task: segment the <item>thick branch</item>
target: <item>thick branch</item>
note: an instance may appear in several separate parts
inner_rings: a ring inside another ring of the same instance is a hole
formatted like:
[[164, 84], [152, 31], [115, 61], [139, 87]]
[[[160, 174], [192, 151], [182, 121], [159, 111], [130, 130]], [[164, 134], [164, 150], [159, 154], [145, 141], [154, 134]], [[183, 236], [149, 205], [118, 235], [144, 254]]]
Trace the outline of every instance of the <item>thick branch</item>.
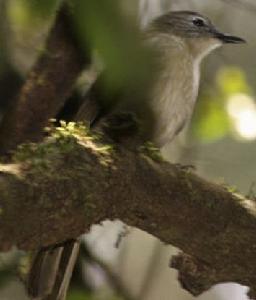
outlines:
[[0, 130], [0, 134], [1, 154], [16, 147], [20, 143], [28, 141], [37, 141], [41, 139], [43, 135], [43, 128], [46, 126], [49, 119], [55, 117], [72, 91], [73, 85], [86, 61], [81, 56], [77, 45], [73, 38], [72, 27], [69, 20], [69, 14], [68, 9], [64, 6], [57, 15], [56, 20], [50, 32], [44, 49], [39, 59], [31, 71], [14, 104], [3, 120]]
[[255, 272], [256, 262], [255, 250], [256, 240], [255, 202], [231, 194], [223, 187], [208, 182], [189, 172], [167, 162], [153, 161], [146, 154], [119, 149], [113, 150], [93, 142], [89, 137], [79, 137], [79, 144], [72, 138], [60, 139], [42, 144], [30, 146], [17, 156], [25, 162], [2, 166], [0, 181], [1, 204], [0, 237], [0, 246], [3, 251], [14, 244], [23, 249], [33, 249], [67, 240], [88, 231], [91, 225], [107, 218], [112, 219], [119, 218], [129, 225], [138, 227], [157, 237], [165, 243], [180, 247], [187, 255], [175, 259], [172, 265], [181, 269], [180, 277], [184, 286], [194, 294], [198, 294], [217, 282], [234, 281], [251, 287], [251, 295], [255, 297], [256, 276]]

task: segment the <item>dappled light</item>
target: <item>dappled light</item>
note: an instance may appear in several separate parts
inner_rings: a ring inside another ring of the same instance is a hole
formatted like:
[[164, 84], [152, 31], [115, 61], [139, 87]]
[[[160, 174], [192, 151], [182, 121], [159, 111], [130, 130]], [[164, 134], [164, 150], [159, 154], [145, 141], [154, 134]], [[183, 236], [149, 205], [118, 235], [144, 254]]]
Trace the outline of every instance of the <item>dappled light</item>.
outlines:
[[251, 140], [256, 139], [256, 104], [254, 99], [248, 95], [244, 94], [235, 94], [230, 96], [227, 100], [227, 111], [231, 119], [231, 123], [237, 137], [246, 140]]
[[195, 137], [202, 142], [213, 142], [229, 136], [233, 139], [237, 139], [241, 141], [251, 141], [256, 139], [256, 102], [253, 96], [252, 88], [248, 82], [243, 70], [233, 66], [228, 67], [223, 67], [216, 73], [216, 83], [206, 87], [202, 92], [193, 123], [192, 131]]

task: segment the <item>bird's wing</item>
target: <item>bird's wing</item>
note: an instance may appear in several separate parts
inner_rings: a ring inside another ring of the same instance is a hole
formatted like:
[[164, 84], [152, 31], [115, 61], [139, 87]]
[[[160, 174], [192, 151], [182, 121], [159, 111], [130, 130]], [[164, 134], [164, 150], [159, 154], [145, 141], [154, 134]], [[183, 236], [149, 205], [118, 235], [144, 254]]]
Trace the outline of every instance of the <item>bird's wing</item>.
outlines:
[[106, 72], [102, 72], [95, 81], [85, 95], [81, 105], [75, 117], [74, 121], [82, 121], [86, 123], [90, 127], [95, 127], [100, 120], [111, 112], [112, 112], [114, 108], [118, 106], [118, 103], [123, 100], [125, 91], [121, 89], [116, 88], [112, 89], [108, 88], [108, 84], [106, 84]]

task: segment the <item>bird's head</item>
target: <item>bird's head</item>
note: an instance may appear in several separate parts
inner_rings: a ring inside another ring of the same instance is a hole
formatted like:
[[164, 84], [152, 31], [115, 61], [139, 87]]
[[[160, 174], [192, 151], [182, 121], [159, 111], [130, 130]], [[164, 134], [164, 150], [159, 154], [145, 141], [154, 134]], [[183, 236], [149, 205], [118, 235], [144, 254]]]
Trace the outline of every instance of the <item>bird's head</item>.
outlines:
[[189, 48], [194, 56], [201, 59], [206, 55], [223, 44], [228, 43], [236, 44], [245, 42], [245, 40], [236, 36], [224, 33], [218, 30], [208, 18], [196, 12], [188, 11], [172, 11], [174, 12], [169, 12], [157, 18], [153, 21], [149, 27], [149, 31], [154, 35], [158, 35], [167, 41], [175, 38], [185, 43]]

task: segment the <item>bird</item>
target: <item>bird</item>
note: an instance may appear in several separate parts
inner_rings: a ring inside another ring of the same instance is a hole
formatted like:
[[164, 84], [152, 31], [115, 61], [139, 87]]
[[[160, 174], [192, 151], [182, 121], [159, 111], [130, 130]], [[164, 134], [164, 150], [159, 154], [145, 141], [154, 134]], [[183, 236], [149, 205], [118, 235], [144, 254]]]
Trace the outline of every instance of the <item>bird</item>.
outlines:
[[[115, 116], [119, 116], [120, 121], [126, 118], [120, 117], [120, 113], [126, 111], [130, 114], [134, 114], [140, 125], [148, 128], [142, 131], [143, 138], [152, 142], [160, 148], [171, 142], [191, 119], [198, 94], [200, 78], [200, 66], [203, 59], [214, 50], [225, 44], [236, 44], [245, 43], [245, 40], [237, 36], [224, 33], [217, 29], [209, 19], [198, 12], [190, 11], [170, 11], [154, 19], [143, 31], [143, 43], [154, 52], [153, 74], [151, 83], [145, 89], [144, 101], [136, 106], [136, 101], [125, 101], [124, 106], [121, 100], [106, 103], [110, 106], [103, 108], [101, 98], [108, 97], [102, 88], [102, 77], [100, 76], [92, 86], [78, 112], [75, 121], [86, 121], [89, 126], [93, 128]], [[65, 298], [75, 259], [78, 252], [78, 242], [73, 240], [55, 247], [40, 250], [36, 256], [29, 277], [29, 293], [33, 299], [39, 299], [64, 300]], [[119, 90], [117, 98], [128, 93]]]
[[[127, 91], [123, 91], [114, 95], [109, 96], [104, 90], [104, 78], [100, 77], [92, 87], [86, 96], [86, 100], [78, 112], [76, 119], [78, 121], [88, 120], [89, 126], [94, 127], [103, 120], [105, 120], [107, 115], [111, 115], [118, 110], [129, 111], [136, 114], [137, 113], [142, 125], [149, 127], [145, 134], [145, 139], [150, 140], [157, 146], [161, 148], [172, 141], [175, 136], [180, 132], [189, 121], [192, 115], [198, 94], [200, 75], [200, 66], [203, 59], [215, 49], [219, 48], [224, 44], [232, 43], [233, 44], [245, 43], [245, 39], [232, 35], [223, 33], [214, 26], [210, 19], [196, 12], [188, 11], [171, 11], [153, 20], [146, 28], [143, 33], [144, 44], [154, 52], [152, 67], [150, 70], [152, 74], [151, 81], [144, 89], [144, 101], [130, 101], [134, 98], [133, 91], [127, 95]], [[127, 101], [122, 101], [125, 97], [129, 99], [129, 108], [122, 106], [127, 105]], [[117, 97], [118, 101], [111, 99]], [[115, 104], [117, 101], [119, 105]]]

